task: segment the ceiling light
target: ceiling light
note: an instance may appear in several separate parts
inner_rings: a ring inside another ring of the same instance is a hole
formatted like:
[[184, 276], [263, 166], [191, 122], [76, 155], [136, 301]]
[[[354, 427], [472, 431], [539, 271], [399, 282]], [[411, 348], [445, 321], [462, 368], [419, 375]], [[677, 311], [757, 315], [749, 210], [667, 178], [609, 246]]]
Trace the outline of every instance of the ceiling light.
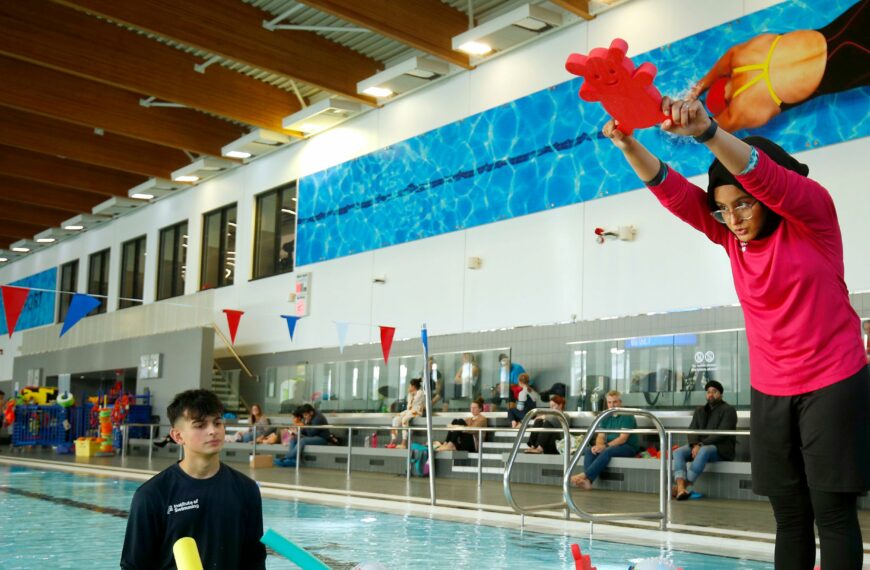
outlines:
[[182, 185], [167, 179], [159, 178], [150, 178], [150, 179], [132, 188], [128, 192], [128, 196], [133, 199], [142, 200], [150, 200], [163, 197], [174, 192], [183, 187]]
[[221, 152], [222, 156], [240, 159], [248, 159], [255, 156], [266, 154], [278, 148], [291, 142], [290, 138], [283, 134], [270, 131], [263, 129], [255, 129], [255, 130], [224, 146]]
[[26, 247], [17, 246], [11, 248], [11, 251], [21, 253], [26, 253], [30, 251], [30, 249]]
[[109, 220], [112, 219], [107, 216], [88, 214], [79, 214], [61, 223], [61, 228], [70, 231], [79, 231], [87, 229]]
[[44, 244], [48, 244], [55, 243], [76, 234], [76, 232], [57, 227], [52, 227], [36, 234], [34, 238], [37, 243]]
[[361, 93], [364, 94], [379, 98], [384, 98], [392, 96], [394, 93], [393, 91], [387, 88], [376, 87], [372, 86], [373, 87], [368, 87], [362, 90]]
[[143, 202], [139, 200], [115, 196], [97, 205], [92, 208], [92, 213], [96, 215], [113, 216], [117, 216], [125, 214], [139, 207], [143, 206]]
[[310, 134], [324, 130], [361, 112], [362, 106], [358, 103], [334, 97], [328, 97], [312, 104], [305, 108], [283, 119], [282, 124], [284, 129], [299, 131], [306, 134]]
[[9, 248], [12, 253], [25, 254], [41, 248], [46, 247], [47, 244], [41, 243], [32, 240], [22, 239], [12, 243], [11, 243]]
[[4, 257], [0, 257], [0, 263], [4, 263], [8, 261], [8, 258]]
[[172, 180], [179, 182], [196, 182], [200, 180], [205, 179], [227, 170], [236, 166], [236, 163], [222, 159], [211, 157], [204, 157], [195, 161], [190, 164], [172, 172]]
[[490, 45], [476, 41], [469, 41], [455, 48], [470, 55], [476, 55], [478, 56], [485, 55], [493, 51], [493, 49]]
[[39, 243], [50, 244], [55, 242], [57, 240], [54, 238], [38, 238], [36, 241]]
[[446, 75], [450, 72], [450, 67], [444, 62], [420, 56], [415, 56], [389, 67], [383, 71], [357, 83], [357, 92], [380, 98], [388, 97], [397, 93], [404, 93], [424, 85], [433, 80]]
[[472, 53], [466, 49], [471, 42], [471, 49], [478, 47], [473, 44], [485, 45], [494, 50], [503, 50], [528, 40], [545, 31], [562, 24], [562, 18], [560, 14], [536, 5], [525, 4], [493, 18], [467, 31], [452, 38], [452, 49]]

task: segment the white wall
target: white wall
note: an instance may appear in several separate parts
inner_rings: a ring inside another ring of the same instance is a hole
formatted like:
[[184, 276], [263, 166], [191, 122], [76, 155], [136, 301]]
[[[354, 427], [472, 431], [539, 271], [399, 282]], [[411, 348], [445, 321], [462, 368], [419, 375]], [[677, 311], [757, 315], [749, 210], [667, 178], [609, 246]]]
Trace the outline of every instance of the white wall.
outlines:
[[[616, 35], [628, 40], [633, 55], [649, 50], [772, 4], [768, 1], [724, 2], [717, 0], [636, 0], [583, 24], [572, 26], [535, 43], [359, 117], [335, 129], [299, 143], [107, 225], [0, 269], [0, 282], [6, 283], [76, 258], [81, 259], [79, 290], [85, 290], [87, 254], [112, 245], [110, 309], [117, 305], [120, 242], [147, 233], [146, 302], [154, 301], [158, 229], [185, 219], [189, 221], [190, 244], [186, 293], [193, 293], [198, 287], [202, 213], [235, 201], [239, 206], [237, 285], [215, 291], [215, 320], [225, 328], [222, 307], [246, 310], [236, 345], [245, 354], [337, 345], [334, 321], [350, 322], [348, 344], [377, 341], [377, 324], [397, 326], [396, 339], [415, 336], [424, 321], [433, 335], [731, 304], [736, 301], [725, 255], [701, 236], [665, 212], [646, 189], [298, 268], [313, 275], [311, 315], [298, 324], [296, 341], [290, 344], [281, 314], [293, 314], [289, 297], [294, 285], [294, 273], [250, 282], [254, 196], [260, 192], [569, 79], [562, 66], [566, 55], [608, 43]], [[863, 139], [803, 153], [799, 158], [810, 165], [812, 174], [832, 191], [840, 213], [846, 248], [847, 283], [853, 291], [870, 290], [869, 254], [866, 219], [870, 219], [870, 202], [865, 198], [870, 140]], [[637, 241], [594, 243], [595, 226], [611, 228], [629, 223], [638, 227]], [[0, 379], [12, 376], [8, 356], [0, 357]], [[480, 270], [467, 269], [467, 259], [473, 256], [484, 260]], [[1, 341], [7, 355], [15, 350], [6, 339]], [[375, 277], [385, 277], [385, 284], [372, 283]]]

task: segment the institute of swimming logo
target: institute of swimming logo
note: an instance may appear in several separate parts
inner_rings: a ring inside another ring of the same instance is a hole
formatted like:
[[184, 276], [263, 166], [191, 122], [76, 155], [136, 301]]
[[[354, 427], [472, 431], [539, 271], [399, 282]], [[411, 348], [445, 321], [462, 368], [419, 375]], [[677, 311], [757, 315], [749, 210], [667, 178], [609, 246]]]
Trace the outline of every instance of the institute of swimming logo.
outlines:
[[184, 501], [174, 504], [169, 504], [167, 511], [167, 515], [171, 514], [185, 511], [193, 509], [199, 509], [199, 500], [197, 499], [188, 501]]

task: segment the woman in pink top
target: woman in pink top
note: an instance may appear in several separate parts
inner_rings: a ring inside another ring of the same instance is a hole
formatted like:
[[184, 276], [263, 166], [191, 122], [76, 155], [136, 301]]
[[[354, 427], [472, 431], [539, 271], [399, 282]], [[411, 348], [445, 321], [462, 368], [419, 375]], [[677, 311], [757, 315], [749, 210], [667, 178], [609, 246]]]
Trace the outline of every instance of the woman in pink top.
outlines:
[[717, 157], [710, 168], [707, 193], [692, 184], [653, 155], [634, 138], [621, 133], [610, 120], [603, 131], [666, 208], [725, 249], [730, 261], [735, 288], [744, 312], [749, 351], [752, 390], [751, 407], [751, 451], [753, 492], [769, 497], [777, 523], [775, 568], [793, 570], [811, 569], [815, 561], [814, 523], [819, 527], [822, 569], [860, 569], [864, 555], [857, 515], [857, 496], [870, 488], [870, 434], [867, 423], [870, 406], [870, 377], [862, 344], [859, 319], [849, 301], [844, 272], [842, 239], [833, 200], [822, 186], [806, 177], [809, 169], [769, 140], [752, 136], [743, 141], [718, 128], [698, 101], [674, 101], [665, 97], [662, 110], [670, 117], [661, 128], [676, 135], [693, 136]]

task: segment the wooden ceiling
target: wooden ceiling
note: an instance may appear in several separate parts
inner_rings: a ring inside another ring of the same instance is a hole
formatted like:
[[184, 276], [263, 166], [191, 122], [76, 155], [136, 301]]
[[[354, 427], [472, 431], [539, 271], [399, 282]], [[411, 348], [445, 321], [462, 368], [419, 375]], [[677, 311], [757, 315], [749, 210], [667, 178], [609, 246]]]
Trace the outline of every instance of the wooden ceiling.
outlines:
[[[20, 239], [32, 239], [34, 235], [113, 196], [126, 196], [129, 189], [151, 177], [170, 178], [170, 173], [200, 156], [219, 156], [222, 147], [256, 127], [284, 133], [281, 119], [303, 108], [302, 99], [325, 92], [373, 106], [377, 101], [356, 92], [356, 84], [384, 68], [386, 62], [346, 42], [332, 41], [330, 34], [307, 31], [266, 29], [263, 22], [275, 19], [275, 11], [260, 10], [261, 0], [0, 0], [0, 250]], [[468, 56], [451, 48], [451, 38], [469, 28], [466, 1], [442, 0], [274, 0], [281, 9], [315, 10], [343, 25], [365, 28], [370, 34], [399, 44], [409, 54], [429, 55], [465, 69], [471, 68]], [[557, 0], [560, 8], [588, 15], [588, 0]], [[492, 10], [516, 0], [474, 0]], [[206, 56], [221, 60], [201, 72], [194, 69]], [[142, 100], [150, 97], [180, 106], [143, 106]]]

